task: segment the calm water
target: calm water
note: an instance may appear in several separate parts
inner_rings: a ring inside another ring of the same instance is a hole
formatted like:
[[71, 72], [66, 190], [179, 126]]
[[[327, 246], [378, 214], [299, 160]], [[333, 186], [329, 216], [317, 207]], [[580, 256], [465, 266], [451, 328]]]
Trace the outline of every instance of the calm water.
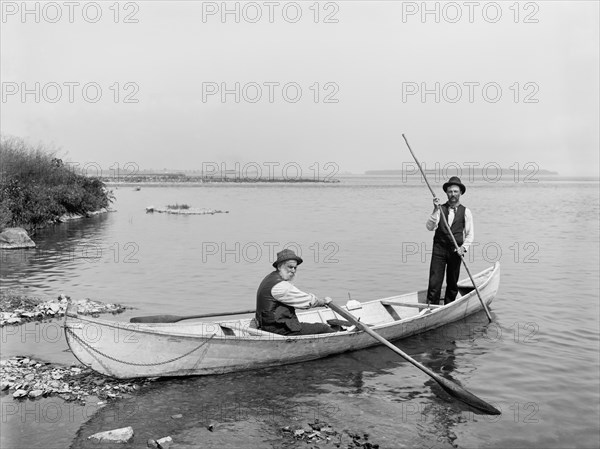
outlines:
[[[426, 376], [382, 347], [304, 364], [235, 375], [158, 381], [132, 401], [109, 406], [55, 426], [5, 413], [11, 400], [3, 397], [3, 447], [87, 447], [90, 433], [131, 424], [136, 431], [136, 445], [145, 445], [146, 438], [170, 435], [186, 447], [202, 442], [203, 447], [280, 447], [280, 425], [299, 426], [317, 416], [337, 428], [369, 433], [373, 442], [385, 447], [599, 447], [600, 391], [599, 330], [599, 185], [597, 181], [559, 179], [528, 183], [469, 183], [462, 202], [473, 210], [477, 245], [471, 250], [469, 265], [474, 274], [499, 259], [502, 265], [501, 289], [492, 306], [494, 322], [489, 326], [483, 313], [428, 334], [397, 343], [417, 359], [502, 409], [501, 417], [479, 416], [452, 401]], [[16, 288], [33, 295], [54, 296], [62, 292], [76, 299], [88, 298], [124, 304], [138, 308], [118, 318], [155, 313], [188, 314], [253, 308], [257, 284], [269, 272], [274, 253], [286, 246], [299, 249], [304, 259], [296, 284], [301, 288], [345, 302], [350, 294], [353, 299], [366, 300], [426, 288], [432, 236], [423, 225], [432, 208], [429, 190], [420, 182], [404, 183], [394, 177], [349, 177], [334, 185], [207, 185], [192, 187], [118, 187], [114, 214], [60, 225], [36, 234], [37, 250], [2, 252], [1, 288]], [[3, 331], [3, 355], [30, 353], [47, 360], [68, 363], [72, 360], [61, 341], [36, 341]], [[145, 213], [145, 207], [177, 203], [230, 211], [227, 215], [181, 216]], [[57, 446], [48, 446], [47, 436], [33, 437], [35, 426], [54, 436]], [[209, 421], [219, 422], [219, 431], [209, 432], [203, 427]], [[164, 419], [177, 412], [185, 415], [181, 421]]]

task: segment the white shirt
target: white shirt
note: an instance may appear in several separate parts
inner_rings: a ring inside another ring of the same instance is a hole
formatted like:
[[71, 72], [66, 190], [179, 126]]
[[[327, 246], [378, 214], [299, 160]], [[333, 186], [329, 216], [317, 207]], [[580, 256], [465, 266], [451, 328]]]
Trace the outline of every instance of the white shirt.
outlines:
[[[462, 247], [467, 251], [474, 239], [474, 229], [473, 220], [471, 212], [468, 208], [465, 208], [465, 227], [463, 231], [463, 242]], [[429, 231], [435, 231], [438, 227], [440, 219], [440, 208], [436, 208], [436, 209], [427, 220], [426, 227]], [[448, 222], [449, 226], [452, 225], [455, 215], [455, 210], [449, 207]]]
[[317, 296], [311, 293], [304, 293], [291, 283], [287, 281], [282, 281], [273, 286], [271, 293], [276, 300], [294, 308], [306, 309], [317, 306], [320, 301]]

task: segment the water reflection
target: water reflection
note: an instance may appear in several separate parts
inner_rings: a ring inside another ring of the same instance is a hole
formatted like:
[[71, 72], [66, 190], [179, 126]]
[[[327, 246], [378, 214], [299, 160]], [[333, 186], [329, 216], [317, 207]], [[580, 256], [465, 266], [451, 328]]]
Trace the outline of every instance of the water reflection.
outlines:
[[[488, 324], [482, 312], [455, 323], [443, 327], [431, 333], [423, 335], [424, 344], [433, 339], [438, 343], [423, 352], [421, 362], [434, 372], [462, 387], [468, 391], [457, 378], [464, 378], [466, 374], [472, 375], [477, 369], [473, 363], [461, 363], [457, 353], [462, 351], [457, 342], [470, 342], [470, 348], [476, 345], [472, 342], [477, 338], [483, 338]], [[417, 427], [418, 434], [426, 440], [435, 436], [435, 445], [458, 447], [456, 443], [457, 435], [455, 431], [458, 425], [479, 416], [496, 421], [497, 417], [491, 417], [455, 398], [444, 390], [439, 384], [432, 379], [428, 379], [425, 383], [442, 401], [429, 401], [419, 410], [420, 418]], [[469, 353], [476, 352], [484, 354], [485, 350], [475, 351], [469, 349]]]
[[[86, 438], [96, 432], [131, 425], [135, 432], [135, 446], [151, 438], [174, 435], [190, 444], [197, 438], [208, 438], [216, 447], [233, 442], [233, 433], [242, 432], [253, 437], [244, 447], [260, 447], [282, 439], [281, 426], [300, 428], [317, 419], [338, 428], [371, 433], [373, 442], [377, 442], [378, 433], [395, 436], [407, 442], [407, 436], [450, 446], [456, 437], [453, 431], [467, 407], [450, 398], [434, 381], [426, 380], [416, 369], [385, 347], [375, 347], [311, 362], [255, 371], [213, 376], [159, 379], [130, 400], [110, 404], [100, 410], [80, 428], [71, 448], [97, 447]], [[409, 345], [397, 344], [435, 372], [449, 377], [461, 362], [456, 353], [458, 341], [468, 341], [472, 335], [466, 331], [451, 342], [420, 338], [408, 339]], [[223, 431], [213, 433], [206, 430], [210, 424], [218, 424]], [[171, 419], [170, 415], [183, 415], [182, 419]]]
[[40, 230], [35, 234], [36, 248], [16, 250], [6, 250], [0, 251], [0, 256], [2, 260], [2, 268], [0, 268], [0, 275], [4, 288], [14, 288], [20, 285], [26, 288], [43, 288], [48, 286], [42, 280], [31, 282], [32, 278], [36, 278], [40, 273], [44, 273], [50, 278], [58, 273], [79, 270], [85, 270], [87, 266], [95, 263], [107, 256], [105, 239], [111, 223], [110, 213], [108, 213], [50, 226]]

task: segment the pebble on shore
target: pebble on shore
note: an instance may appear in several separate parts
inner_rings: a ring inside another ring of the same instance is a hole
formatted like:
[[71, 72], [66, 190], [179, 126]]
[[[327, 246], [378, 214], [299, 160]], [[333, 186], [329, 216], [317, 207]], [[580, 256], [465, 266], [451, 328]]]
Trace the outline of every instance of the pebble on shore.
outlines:
[[82, 315], [94, 315], [102, 313], [110, 313], [114, 314], [123, 312], [126, 308], [118, 304], [104, 303], [88, 299], [78, 300], [71, 300], [70, 297], [60, 294], [57, 299], [48, 301], [16, 294], [12, 293], [0, 292], [0, 327], [7, 325], [16, 325], [35, 320], [42, 320], [64, 316], [67, 306], [71, 304], [72, 310]]
[[[0, 361], [0, 391], [10, 394], [16, 399], [33, 399], [55, 395], [67, 401], [78, 401], [84, 404], [86, 396], [95, 396], [103, 400], [110, 400], [125, 397], [153, 379], [140, 379], [126, 382], [101, 375], [87, 367], [81, 366], [73, 366], [67, 367], [34, 360], [26, 356], [18, 356]], [[56, 299], [48, 301], [4, 291], [0, 293], [0, 327], [7, 325], [18, 325], [29, 321], [56, 318], [64, 315], [68, 305], [71, 304], [71, 310], [84, 315], [97, 315], [103, 313], [110, 313], [114, 314], [123, 312], [126, 308], [118, 304], [104, 303], [87, 299], [75, 301], [62, 294]]]

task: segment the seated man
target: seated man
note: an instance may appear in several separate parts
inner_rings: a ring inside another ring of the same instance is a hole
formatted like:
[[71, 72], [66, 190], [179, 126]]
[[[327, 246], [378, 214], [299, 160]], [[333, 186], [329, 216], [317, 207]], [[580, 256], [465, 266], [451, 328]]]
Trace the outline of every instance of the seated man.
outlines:
[[275, 270], [266, 276], [261, 283], [257, 292], [256, 320], [259, 329], [283, 335], [304, 335], [336, 332], [337, 330], [324, 323], [300, 323], [296, 315], [295, 308], [305, 309], [323, 306], [331, 302], [331, 298], [327, 297], [320, 299], [314, 294], [302, 292], [292, 284], [298, 266], [304, 261], [291, 250], [284, 249], [277, 254], [277, 259], [273, 264]]

